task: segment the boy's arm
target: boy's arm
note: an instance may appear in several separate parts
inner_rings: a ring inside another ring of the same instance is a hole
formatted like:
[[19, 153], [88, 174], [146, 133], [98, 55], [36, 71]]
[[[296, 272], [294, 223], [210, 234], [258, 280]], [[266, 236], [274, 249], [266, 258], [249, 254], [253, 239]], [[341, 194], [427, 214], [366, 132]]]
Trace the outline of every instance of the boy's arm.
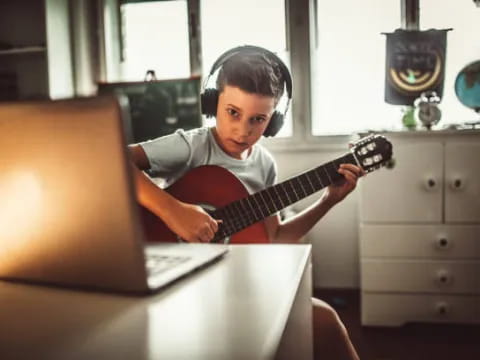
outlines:
[[140, 145], [131, 145], [129, 148], [133, 163], [132, 165], [138, 202], [155, 214], [161, 218], [170, 229], [184, 240], [191, 242], [207, 242], [211, 240], [218, 229], [217, 221], [212, 218], [199, 206], [185, 203], [178, 200], [152, 182], [148, 176], [144, 174], [142, 170], [148, 170], [150, 167], [148, 159], [143, 149]]
[[284, 222], [280, 222], [279, 215], [266, 218], [265, 222], [270, 241], [278, 243], [296, 243], [336, 204], [344, 199], [349, 193], [355, 189], [359, 177], [364, 175], [363, 170], [356, 166], [351, 164], [342, 164], [337, 172], [343, 175], [345, 179], [340, 183], [329, 186], [318, 201], [298, 214]]

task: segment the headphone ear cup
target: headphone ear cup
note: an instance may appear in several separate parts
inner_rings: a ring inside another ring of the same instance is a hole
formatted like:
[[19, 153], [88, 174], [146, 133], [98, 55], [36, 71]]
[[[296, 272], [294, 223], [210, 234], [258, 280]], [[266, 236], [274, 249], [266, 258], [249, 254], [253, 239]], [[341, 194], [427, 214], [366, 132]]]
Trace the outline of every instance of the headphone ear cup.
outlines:
[[201, 106], [202, 114], [206, 115], [207, 118], [216, 116], [217, 111], [218, 101], [219, 94], [217, 89], [213, 88], [207, 88], [201, 95]]
[[284, 118], [283, 114], [278, 111], [274, 111], [274, 112], [268, 125], [263, 134], [263, 136], [268, 137], [272, 137], [276, 135], [280, 130], [284, 123]]

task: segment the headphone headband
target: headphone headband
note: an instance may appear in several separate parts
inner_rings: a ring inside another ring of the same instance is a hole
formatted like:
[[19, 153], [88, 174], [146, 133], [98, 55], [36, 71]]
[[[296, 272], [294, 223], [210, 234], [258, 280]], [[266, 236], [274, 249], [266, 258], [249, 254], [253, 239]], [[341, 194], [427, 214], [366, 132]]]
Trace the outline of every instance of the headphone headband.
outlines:
[[290, 102], [292, 95], [292, 79], [289, 71], [287, 67], [283, 61], [274, 53], [264, 48], [256, 46], [248, 45], [243, 45], [231, 49], [222, 54], [215, 62], [212, 67], [209, 73], [208, 77], [212, 76], [218, 68], [219, 68], [227, 61], [232, 57], [242, 52], [261, 53], [266, 55], [278, 65], [284, 78], [285, 82], [286, 90], [288, 98], [288, 102]]
[[229, 50], [222, 54], [214, 63], [207, 77], [204, 82], [203, 91], [201, 95], [201, 102], [202, 114], [204, 114], [208, 117], [216, 116], [218, 105], [219, 93], [216, 88], [206, 88], [209, 79], [215, 72], [219, 68], [232, 57], [242, 52], [253, 54], [259, 54], [263, 55], [268, 59], [263, 59], [272, 62], [274, 66], [278, 66], [285, 83], [286, 90], [288, 97], [283, 114], [275, 110], [272, 114], [270, 121], [263, 133], [264, 136], [269, 137], [274, 136], [278, 133], [284, 122], [284, 117], [288, 110], [292, 95], [292, 79], [289, 70], [283, 61], [274, 53], [266, 49], [256, 46], [248, 45], [244, 45]]

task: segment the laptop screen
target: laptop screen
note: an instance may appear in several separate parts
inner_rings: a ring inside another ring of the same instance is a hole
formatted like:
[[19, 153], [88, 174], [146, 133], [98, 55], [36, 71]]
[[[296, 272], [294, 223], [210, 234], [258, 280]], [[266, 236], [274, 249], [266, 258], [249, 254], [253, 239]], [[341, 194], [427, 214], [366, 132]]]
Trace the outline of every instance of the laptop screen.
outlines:
[[50, 102], [22, 102], [0, 105], [0, 141], [2, 147], [0, 161], [0, 277], [44, 281], [68, 284], [131, 284], [140, 282], [141, 271], [131, 271], [135, 264], [143, 264], [143, 234], [138, 225], [131, 170], [123, 135], [121, 117], [121, 104], [113, 97], [69, 100]]

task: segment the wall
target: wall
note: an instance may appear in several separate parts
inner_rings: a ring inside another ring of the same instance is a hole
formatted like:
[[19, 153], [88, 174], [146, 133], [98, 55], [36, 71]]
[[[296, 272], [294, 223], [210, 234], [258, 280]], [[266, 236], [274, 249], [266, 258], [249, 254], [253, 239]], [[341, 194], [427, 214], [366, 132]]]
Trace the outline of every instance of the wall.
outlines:
[[[358, 243], [358, 223], [357, 208], [359, 196], [357, 187], [356, 191], [352, 192], [344, 201], [338, 204], [317, 223], [307, 236], [306, 241], [311, 242], [313, 249], [313, 263], [314, 287], [359, 288]], [[304, 171], [330, 161], [343, 155], [347, 150], [347, 144], [336, 146], [332, 149], [310, 150], [286, 150], [270, 149], [278, 164], [280, 181], [299, 174]], [[320, 197], [321, 191], [294, 205], [294, 209], [298, 211], [310, 205]]]

